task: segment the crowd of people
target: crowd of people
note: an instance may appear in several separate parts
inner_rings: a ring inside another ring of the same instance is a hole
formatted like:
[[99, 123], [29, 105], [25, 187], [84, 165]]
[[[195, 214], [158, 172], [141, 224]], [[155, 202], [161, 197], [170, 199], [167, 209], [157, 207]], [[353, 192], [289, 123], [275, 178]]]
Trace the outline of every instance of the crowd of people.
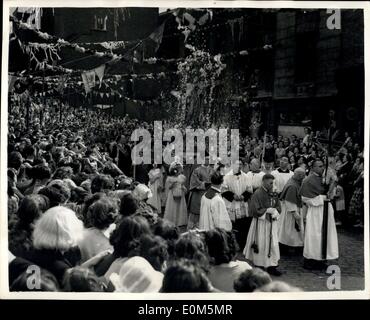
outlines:
[[[24, 108], [14, 106], [8, 120], [8, 201], [9, 285], [11, 291], [128, 292], [251, 292], [297, 291], [301, 290], [286, 283], [272, 280], [271, 275], [278, 276], [283, 272], [277, 269], [281, 252], [303, 252], [307, 269], [323, 268], [325, 261], [338, 258], [337, 226], [362, 228], [364, 216], [363, 199], [364, 160], [361, 146], [355, 134], [343, 133], [343, 144], [329, 154], [326, 146], [320, 143], [320, 132], [314, 134], [308, 127], [304, 138], [267, 135], [260, 138], [245, 137], [241, 139], [240, 161], [230, 163], [221, 159], [214, 165], [209, 164], [209, 156], [204, 164], [185, 165], [178, 159], [171, 164], [132, 165], [130, 133], [139, 126], [153, 131], [152, 125], [127, 117], [120, 118], [101, 111], [79, 108], [35, 110], [26, 114]], [[324, 210], [327, 214], [326, 247], [323, 254], [321, 239], [316, 238], [321, 232]], [[38, 270], [36, 281], [28, 281], [34, 275], [30, 270]]]

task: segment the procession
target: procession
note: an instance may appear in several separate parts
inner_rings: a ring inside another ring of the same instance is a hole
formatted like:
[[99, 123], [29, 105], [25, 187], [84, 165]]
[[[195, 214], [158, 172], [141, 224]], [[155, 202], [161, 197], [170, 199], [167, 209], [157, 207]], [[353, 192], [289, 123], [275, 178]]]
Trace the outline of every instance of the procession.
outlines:
[[[7, 198], [9, 291], [164, 293], [202, 292], [209, 293], [294, 292], [328, 290], [323, 284], [332, 265], [342, 269], [342, 284], [346, 290], [360, 290], [364, 282], [363, 257], [365, 218], [364, 191], [364, 107], [358, 87], [362, 79], [357, 73], [363, 64], [363, 52], [357, 47], [349, 50], [354, 66], [348, 66], [345, 49], [336, 58], [338, 71], [329, 84], [330, 74], [324, 55], [317, 54], [325, 66], [325, 81], [310, 71], [321, 67], [308, 56], [314, 52], [308, 44], [312, 32], [336, 39], [320, 22], [328, 18], [326, 10], [304, 10], [220, 8], [197, 9], [147, 8], [16, 8], [10, 13], [7, 138]], [[289, 41], [280, 38], [292, 25], [299, 34], [291, 37], [296, 49], [294, 99], [289, 94], [289, 66], [278, 68]], [[342, 24], [350, 23], [357, 10], [342, 10]], [[73, 29], [75, 17], [81, 17], [81, 31]], [[32, 282], [30, 270], [38, 269], [38, 279]], [[349, 39], [348, 29], [342, 28], [342, 39]], [[322, 99], [321, 89], [330, 93]]]

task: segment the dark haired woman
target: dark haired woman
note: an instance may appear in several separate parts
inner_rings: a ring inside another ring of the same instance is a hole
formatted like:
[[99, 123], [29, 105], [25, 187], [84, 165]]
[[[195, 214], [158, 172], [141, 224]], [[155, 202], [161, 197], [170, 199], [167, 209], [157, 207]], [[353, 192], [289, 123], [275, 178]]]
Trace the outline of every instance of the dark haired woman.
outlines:
[[96, 274], [91, 269], [80, 267], [73, 267], [75, 268], [68, 269], [65, 273], [62, 284], [63, 284], [63, 291], [68, 292], [104, 292], [108, 291], [107, 283], [102, 279], [96, 276]]
[[107, 280], [112, 273], [118, 273], [122, 265], [133, 252], [136, 253], [140, 243], [140, 238], [145, 234], [150, 234], [151, 232], [149, 225], [146, 219], [140, 216], [130, 216], [124, 218], [110, 236], [110, 243], [113, 247], [113, 253], [104, 258], [96, 267], [95, 271], [98, 276], [104, 275]]
[[249, 269], [241, 273], [239, 277], [234, 281], [234, 290], [237, 292], [253, 292], [257, 289], [272, 282], [270, 275], [266, 272], [259, 268], [252, 268], [254, 269]]
[[181, 259], [185, 259], [189, 260], [193, 262], [199, 266], [207, 273], [210, 267], [209, 262], [209, 258], [206, 245], [204, 239], [204, 233], [200, 233], [196, 231], [189, 231], [186, 233], [182, 234], [180, 238], [176, 241], [175, 246], [175, 260]]
[[43, 195], [35, 194], [24, 197], [20, 203], [20, 205], [17, 214], [17, 220], [14, 226], [9, 231], [9, 248], [11, 252], [15, 255], [19, 257], [26, 257], [32, 248], [32, 234], [34, 226], [35, 221], [49, 208], [49, 199]]
[[[27, 270], [21, 273], [10, 285], [10, 291], [17, 291], [48, 292], [56, 292], [60, 291], [58, 282], [54, 275], [47, 270], [46, 269], [42, 269], [34, 265], [30, 264]], [[28, 272], [31, 268], [38, 268], [39, 273], [39, 277], [37, 285], [36, 284], [32, 285], [34, 281], [32, 278], [33, 274], [32, 272]]]
[[156, 271], [163, 272], [166, 268], [168, 256], [168, 247], [166, 242], [163, 238], [149, 234], [145, 234], [139, 239], [140, 243], [139, 247], [137, 251], [137, 255], [142, 257], [146, 259]]
[[51, 177], [51, 172], [49, 167], [41, 164], [34, 166], [31, 170], [31, 177], [33, 178], [33, 182], [32, 185], [25, 190], [24, 195], [28, 195], [36, 193], [44, 187], [46, 186], [49, 181]]
[[85, 227], [88, 227], [84, 231], [82, 237], [78, 245], [81, 252], [81, 261], [84, 262], [95, 256], [99, 253], [106, 250], [113, 249], [109, 242], [109, 233], [110, 227], [114, 222], [116, 218], [118, 210], [114, 203], [107, 198], [102, 198], [91, 205], [87, 210], [85, 218]]
[[169, 258], [173, 257], [175, 253], [175, 244], [179, 237], [179, 231], [177, 227], [172, 223], [167, 220], [159, 218], [157, 222], [152, 228], [154, 235], [160, 236], [162, 238], [166, 241]]
[[212, 266], [209, 272], [208, 277], [215, 288], [221, 291], [230, 292], [234, 291], [233, 283], [240, 276], [240, 274], [246, 270], [252, 269], [248, 263], [244, 261], [235, 260], [238, 249], [238, 245], [232, 232], [218, 228], [207, 232], [206, 231], [205, 237], [208, 248], [208, 252]]
[[67, 186], [62, 180], [53, 180], [45, 187], [40, 190], [39, 193], [45, 196], [49, 199], [50, 203], [50, 207], [58, 206], [61, 205], [66, 204], [70, 197], [71, 193], [70, 189]]
[[212, 292], [213, 289], [206, 275], [202, 269], [195, 264], [188, 260], [180, 260], [172, 264], [166, 271], [164, 276], [162, 285], [161, 292], [167, 293], [196, 292]]

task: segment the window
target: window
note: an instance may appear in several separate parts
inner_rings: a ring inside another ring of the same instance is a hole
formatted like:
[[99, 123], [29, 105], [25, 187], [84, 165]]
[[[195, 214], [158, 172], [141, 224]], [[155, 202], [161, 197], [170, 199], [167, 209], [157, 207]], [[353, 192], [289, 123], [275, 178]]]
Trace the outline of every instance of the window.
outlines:
[[107, 29], [107, 22], [108, 18], [107, 16], [103, 17], [105, 18], [94, 15], [94, 25], [93, 29], [95, 30], [106, 31]]

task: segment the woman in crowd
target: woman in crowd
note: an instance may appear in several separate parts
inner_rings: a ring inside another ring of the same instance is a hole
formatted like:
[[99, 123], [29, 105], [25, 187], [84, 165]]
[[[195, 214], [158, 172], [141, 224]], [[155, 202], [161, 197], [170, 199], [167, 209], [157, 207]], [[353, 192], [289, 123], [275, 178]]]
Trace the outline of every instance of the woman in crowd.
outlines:
[[186, 179], [184, 175], [182, 175], [182, 164], [175, 162], [170, 165], [169, 171], [169, 175], [166, 180], [166, 190], [167, 198], [165, 210], [164, 214], [164, 218], [170, 221], [179, 227], [186, 227], [188, 220], [187, 208], [185, 198], [186, 189], [185, 186], [185, 181]]
[[167, 220], [163, 219], [158, 219], [157, 223], [152, 226], [154, 227], [152, 227], [154, 235], [160, 236], [162, 238], [166, 241], [167, 247], [168, 256], [170, 260], [174, 258], [175, 252], [175, 246], [176, 242], [179, 238], [180, 234], [178, 229], [174, 224]]
[[246, 270], [240, 274], [238, 278], [234, 281], [234, 288], [235, 292], [252, 292], [259, 288], [272, 282], [270, 275], [266, 272], [259, 268], [252, 268], [254, 269], [250, 269]]
[[238, 251], [238, 246], [234, 234], [230, 231], [226, 231], [222, 229], [216, 228], [205, 233], [205, 240], [207, 245], [211, 263], [211, 267], [209, 272], [208, 277], [214, 287], [220, 291], [229, 292], [233, 292], [234, 290], [233, 285], [235, 280], [239, 277], [241, 273], [252, 268], [247, 262], [238, 260], [235, 259]]
[[354, 227], [364, 227], [364, 164], [362, 160], [359, 166], [359, 173], [356, 178], [353, 184], [354, 190], [353, 194], [350, 201], [348, 214], [349, 216], [349, 220], [354, 221]]
[[205, 273], [202, 269], [192, 262], [186, 259], [184, 260], [178, 260], [168, 267], [164, 275], [161, 292], [168, 293], [201, 292], [210, 292], [215, 291], [212, 286]]
[[140, 243], [140, 239], [142, 235], [151, 233], [148, 221], [144, 218], [140, 216], [131, 216], [124, 218], [110, 236], [110, 243], [113, 247], [113, 253], [109, 255], [98, 264], [95, 269], [98, 276], [104, 275], [107, 280], [113, 272], [118, 273], [122, 265], [125, 263], [129, 256], [135, 254], [139, 247]]
[[280, 281], [273, 281], [255, 290], [254, 292], [298, 292], [302, 292], [303, 290], [297, 287], [289, 285], [290, 284]]
[[153, 168], [149, 171], [149, 187], [151, 191], [152, 195], [152, 197], [147, 200], [148, 203], [156, 209], [158, 213], [161, 213], [162, 208], [161, 201], [161, 195], [163, 187], [163, 179], [162, 170], [161, 166], [157, 165], [158, 164], [153, 164]]
[[33, 277], [32, 273], [25, 271], [20, 274], [11, 284], [9, 290], [15, 292], [23, 291], [40, 292], [60, 292], [60, 285], [55, 277], [52, 273], [45, 269], [39, 269], [39, 279], [37, 284], [32, 284], [33, 280], [31, 277]]
[[164, 276], [161, 272], [155, 270], [149, 262], [145, 258], [137, 256], [135, 256], [128, 259], [120, 268], [117, 272], [112, 273], [109, 278], [115, 289], [114, 292], [142, 293], [151, 293], [158, 292], [161, 288]]
[[23, 198], [21, 202], [16, 216], [16, 221], [12, 228], [9, 229], [9, 249], [12, 253], [18, 257], [25, 257], [29, 254], [33, 247], [32, 242], [32, 235], [34, 228], [34, 224], [49, 207], [49, 199], [42, 195], [37, 194], [33, 194]]
[[279, 141], [278, 146], [275, 150], [275, 155], [277, 160], [279, 160], [282, 156], [286, 155], [285, 148], [283, 146], [283, 142], [281, 141]]
[[150, 225], [155, 224], [158, 218], [158, 214], [155, 208], [148, 204], [148, 200], [152, 198], [152, 194], [150, 188], [144, 184], [138, 184], [131, 193], [133, 198], [136, 199], [138, 208], [136, 209], [135, 213], [136, 215], [140, 215], [146, 218], [150, 224]]
[[203, 269], [207, 273], [210, 267], [209, 262], [209, 258], [205, 242], [204, 233], [200, 233], [195, 231], [188, 231], [180, 236], [180, 237], [175, 244], [175, 260], [181, 259], [185, 259], [189, 260], [193, 262]]
[[51, 171], [48, 166], [40, 164], [33, 167], [30, 175], [33, 180], [33, 183], [25, 190], [24, 195], [29, 195], [34, 193], [38, 193], [39, 190], [46, 186], [49, 181], [51, 177]]
[[[80, 251], [78, 247], [78, 243], [83, 232], [83, 226], [82, 221], [78, 219], [73, 211], [67, 208], [61, 206], [57, 206], [47, 210], [36, 223], [33, 232], [33, 248], [26, 258], [37, 265], [51, 272], [57, 279], [61, 285], [66, 270], [79, 265], [81, 257]], [[94, 265], [101, 257], [95, 258], [85, 262], [82, 266], [88, 267]]]
[[137, 255], [146, 259], [156, 271], [160, 271], [161, 272], [165, 270], [167, 266], [168, 254], [168, 246], [166, 241], [162, 238], [158, 236], [155, 236], [151, 234], [144, 234], [139, 241], [139, 246], [137, 250]]
[[106, 281], [96, 276], [96, 274], [91, 269], [87, 268], [79, 267], [79, 266], [67, 270], [65, 273], [62, 284], [63, 291], [68, 292], [101, 292], [114, 291], [108, 289], [108, 285]]
[[81, 239], [78, 243], [81, 253], [81, 261], [85, 262], [99, 253], [106, 250], [113, 250], [113, 248], [109, 242], [110, 232], [110, 226], [114, 223], [118, 213], [118, 210], [113, 201], [106, 197], [105, 197], [93, 203], [87, 210], [85, 224], [86, 229], [84, 231]]

